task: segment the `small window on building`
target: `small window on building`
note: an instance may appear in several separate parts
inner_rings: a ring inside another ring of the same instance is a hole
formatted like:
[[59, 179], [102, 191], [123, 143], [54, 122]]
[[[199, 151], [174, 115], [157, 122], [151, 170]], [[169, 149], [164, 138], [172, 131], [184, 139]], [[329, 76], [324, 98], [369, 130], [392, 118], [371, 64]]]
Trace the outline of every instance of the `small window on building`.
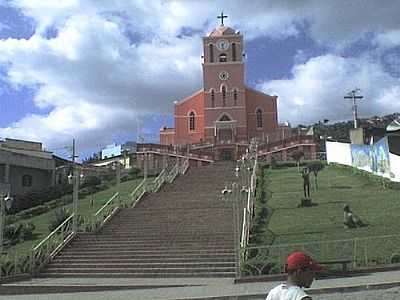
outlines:
[[192, 111], [189, 115], [189, 129], [190, 131], [194, 131], [195, 129], [195, 113], [193, 112]]
[[222, 106], [225, 107], [226, 105], [226, 87], [224, 86], [222, 86]]
[[219, 55], [219, 62], [227, 62], [227, 55], [223, 53]]
[[236, 89], [234, 89], [233, 94], [234, 102], [234, 106], [237, 106], [238, 93]]
[[257, 109], [256, 114], [256, 124], [257, 128], [262, 128], [263, 126], [263, 118], [262, 111], [261, 109]]
[[211, 63], [214, 62], [214, 56], [213, 45], [211, 44], [209, 44], [209, 59]]
[[236, 61], [236, 44], [234, 43], [232, 43], [232, 61]]
[[230, 117], [224, 114], [219, 120], [220, 121], [231, 121], [231, 119], [229, 118]]
[[213, 88], [211, 91], [211, 107], [215, 107], [215, 93]]
[[32, 176], [30, 175], [23, 175], [22, 178], [22, 186], [24, 187], [28, 187], [32, 186]]

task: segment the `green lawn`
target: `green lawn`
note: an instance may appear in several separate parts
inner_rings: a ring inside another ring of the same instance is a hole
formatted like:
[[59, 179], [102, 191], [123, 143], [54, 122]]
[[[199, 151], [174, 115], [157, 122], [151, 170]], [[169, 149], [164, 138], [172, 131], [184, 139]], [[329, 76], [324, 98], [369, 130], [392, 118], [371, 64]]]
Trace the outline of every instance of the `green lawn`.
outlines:
[[[311, 191], [311, 197], [318, 205], [306, 208], [297, 208], [303, 195], [302, 178], [298, 172], [297, 168], [289, 168], [273, 170], [266, 169], [267, 177], [267, 189], [271, 192], [266, 204], [269, 208], [269, 219], [267, 223], [268, 229], [265, 234], [273, 236], [268, 239], [274, 244], [301, 243], [305, 242], [350, 239], [356, 237], [374, 236], [399, 233], [400, 199], [400, 194], [398, 190], [383, 189], [381, 185], [371, 182], [365, 177], [354, 174], [349, 170], [339, 168], [332, 166], [328, 166], [318, 174], [319, 191], [313, 191], [313, 176], [311, 176], [312, 186]], [[345, 203], [349, 204], [353, 211], [359, 215], [369, 225], [363, 228], [351, 229], [345, 228], [343, 224], [343, 207]]]
[[[53, 209], [49, 212], [27, 219], [22, 220], [19, 222], [26, 223], [30, 222], [35, 225], [34, 238], [33, 240], [25, 241], [16, 245], [6, 249], [7, 253], [12, 254], [16, 253], [21, 254], [27, 253], [30, 250], [50, 233], [48, 227], [55, 214]], [[89, 216], [93, 214], [111, 198], [116, 191], [116, 187], [114, 186], [106, 190], [93, 194], [93, 196], [89, 196], [79, 200], [78, 209], [78, 213], [83, 216]], [[142, 177], [137, 179], [128, 181], [121, 183], [121, 199], [125, 200], [129, 199], [129, 195], [142, 180]], [[64, 206], [72, 212], [72, 203]], [[90, 204], [90, 200], [93, 197], [93, 208]], [[58, 207], [54, 210], [60, 209]]]
[[[249, 248], [249, 260], [242, 267], [246, 275], [260, 275], [254, 266], [264, 266], [263, 274], [282, 272], [285, 259], [290, 252], [302, 250], [307, 252], [320, 261], [343, 259], [349, 260], [358, 267], [386, 264], [395, 262], [394, 257], [400, 257], [400, 238], [398, 220], [400, 213], [400, 194], [398, 190], [390, 189], [384, 189], [382, 185], [373, 182], [366, 177], [354, 173], [350, 170], [333, 166], [328, 166], [318, 174], [318, 191], [313, 190], [313, 176], [311, 176], [311, 198], [316, 205], [311, 207], [298, 207], [303, 196], [303, 179], [297, 168], [264, 169], [263, 178], [259, 178], [257, 196], [256, 211]], [[343, 225], [343, 204], [349, 204], [353, 211], [361, 217], [364, 222], [368, 224], [366, 227], [349, 229]], [[261, 185], [264, 189], [265, 197], [261, 199]], [[331, 268], [341, 267], [336, 265]]]

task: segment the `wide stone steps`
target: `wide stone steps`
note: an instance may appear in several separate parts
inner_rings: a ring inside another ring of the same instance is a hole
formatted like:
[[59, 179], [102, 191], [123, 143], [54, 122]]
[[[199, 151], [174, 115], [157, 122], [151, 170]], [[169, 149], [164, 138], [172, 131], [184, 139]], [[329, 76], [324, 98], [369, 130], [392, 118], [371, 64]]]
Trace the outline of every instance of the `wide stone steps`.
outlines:
[[178, 273], [183, 274], [187, 272], [196, 273], [222, 272], [227, 272], [234, 271], [234, 267], [219, 267], [215, 266], [209, 267], [167, 267], [159, 268], [155, 267], [151, 267], [133, 268], [135, 267], [127, 268], [119, 268], [121, 267], [111, 268], [113, 267], [108, 268], [102, 267], [101, 265], [95, 268], [91, 267], [85, 267], [79, 266], [75, 268], [72, 267], [68, 268], [60, 268], [56, 266], [51, 266], [47, 268], [45, 272], [49, 273], [53, 272], [72, 273], [95, 273], [99, 272], [116, 273], [147, 273], [145, 272], [154, 273]]
[[58, 269], [74, 269], [79, 268], [86, 269], [84, 268], [107, 269], [136, 269], [138, 268], [143, 269], [152, 268], [150, 269], [177, 268], [206, 268], [210, 269], [217, 268], [234, 268], [235, 264], [234, 262], [217, 262], [164, 262], [132, 263], [124, 262], [120, 263], [92, 262], [68, 263], [55, 263], [47, 269], [49, 270], [57, 268]]
[[186, 278], [191, 277], [214, 278], [230, 278], [235, 277], [235, 272], [206, 272], [190, 272], [190, 270], [184, 273], [171, 272], [167, 273], [161, 272], [153, 272], [143, 273], [145, 272], [137, 273], [112, 273], [108, 272], [86, 273], [81, 272], [77, 273], [65, 273], [58, 271], [44, 272], [37, 276], [46, 278], [48, 277], [55, 278], [81, 278], [79, 277], [88, 278]]
[[[122, 257], [116, 258], [105, 256], [100, 257], [84, 256], [72, 256], [68, 258], [64, 255], [63, 258], [58, 258], [53, 260], [52, 263], [59, 265], [62, 264], [74, 265], [78, 265], [82, 263], [96, 263], [100, 261], [105, 264], [118, 264], [125, 263], [129, 264], [150, 263], [154, 263], [159, 257], [155, 256], [148, 258], [145, 256], [138, 257], [134, 256]], [[232, 254], [228, 256], [213, 256], [197, 257], [191, 256], [187, 257], [183, 256], [169, 257], [162, 257], [162, 261], [165, 263], [171, 263], [176, 262], [183, 263], [187, 262], [212, 263], [212, 262], [219, 263], [230, 263], [235, 264], [234, 259]]]
[[[206, 251], [215, 249], [217, 247], [222, 248], [221, 245], [201, 245], [197, 244], [193, 245], [153, 245], [149, 246], [143, 245], [134, 245], [136, 246], [128, 245], [121, 245], [117, 246], [111, 245], [106, 245], [79, 245], [79, 250], [87, 252], [92, 251], [99, 252], [104, 250], [106, 251], [110, 249], [118, 249], [114, 251], [121, 251], [136, 250], [134, 251], [146, 250], [150, 248], [154, 251], [168, 251], [172, 249], [177, 251], [184, 250], [204, 250]], [[76, 248], [75, 246], [71, 246], [65, 249], [65, 251]], [[228, 247], [223, 249], [230, 249]], [[234, 245], [229, 245], [232, 246]]]
[[233, 216], [232, 203], [221, 198], [221, 191], [227, 183], [235, 179], [233, 173], [234, 164], [214, 164], [216, 165], [189, 169], [186, 175], [177, 177], [174, 183], [163, 185], [158, 193], [145, 195], [134, 208], [121, 209], [98, 233], [80, 233], [68, 246], [64, 248], [42, 272], [40, 277], [86, 277], [147, 278], [222, 277], [235, 277], [235, 247], [233, 229]]
[[105, 255], [105, 254], [109, 255], [130, 254], [132, 255], [137, 254], [153, 254], [157, 253], [162, 252], [163, 255], [172, 254], [181, 254], [179, 255], [188, 254], [206, 254], [213, 255], [217, 253], [227, 253], [230, 249], [217, 249], [213, 248], [209, 249], [178, 249], [174, 248], [166, 249], [154, 249], [150, 248], [144, 249], [88, 249], [84, 251], [74, 248], [66, 248], [63, 253], [71, 255], [75, 254], [82, 255], [83, 253], [88, 254], [97, 255], [97, 253]]
[[234, 254], [231, 250], [230, 252], [204, 253], [147, 253], [149, 252], [139, 254], [135, 253], [129, 253], [129, 252], [121, 254], [116, 252], [115, 255], [104, 254], [99, 254], [94, 256], [90, 253], [83, 253], [79, 252], [73, 253], [66, 253], [62, 256], [58, 256], [54, 261], [58, 260], [67, 259], [96, 259], [100, 260], [113, 259], [123, 260], [128, 259], [142, 259], [144, 260], [149, 259], [153, 260], [160, 259], [167, 260], [171, 259], [194, 260], [199, 260], [206, 259], [210, 260], [216, 258], [222, 259], [223, 260], [227, 259], [231, 260], [234, 258]]

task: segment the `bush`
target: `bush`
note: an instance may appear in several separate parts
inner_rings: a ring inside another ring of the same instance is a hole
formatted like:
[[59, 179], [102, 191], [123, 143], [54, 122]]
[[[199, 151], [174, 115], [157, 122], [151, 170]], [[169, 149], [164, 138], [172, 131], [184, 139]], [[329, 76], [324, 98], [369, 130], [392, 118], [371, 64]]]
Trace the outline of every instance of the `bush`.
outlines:
[[130, 170], [129, 168], [128, 174], [130, 175], [132, 179], [136, 179], [139, 175], [141, 172], [141, 170], [139, 168], [133, 167]]
[[22, 224], [15, 225], [17, 224], [13, 224], [5, 226], [4, 231], [4, 242], [7, 244], [14, 245], [18, 243], [20, 239], [21, 232], [23, 225], [22, 227]]
[[33, 223], [26, 223], [22, 225], [21, 233], [23, 240], [28, 240], [32, 239], [33, 235], [33, 233], [36, 227], [35, 226]]
[[84, 178], [84, 182], [81, 184], [81, 188], [83, 188], [95, 186], [101, 184], [101, 179], [99, 177], [91, 175]]
[[40, 206], [33, 207], [29, 209], [24, 210], [16, 214], [16, 216], [22, 219], [25, 219], [42, 214], [48, 211], [49, 211], [49, 207], [46, 205], [38, 205]]
[[55, 215], [54, 219], [50, 221], [49, 230], [51, 232], [53, 231], [66, 220], [69, 216], [69, 212], [64, 208], [60, 208], [60, 209], [55, 210]]
[[390, 263], [394, 264], [396, 263], [400, 263], [400, 254], [396, 253], [395, 253], [391, 255], [390, 259]]
[[61, 197], [67, 194], [72, 193], [72, 185], [64, 185], [54, 186], [38, 191], [32, 191], [28, 193], [21, 195], [16, 195], [14, 198], [14, 202], [11, 211], [14, 213], [34, 207], [41, 205], [50, 201]]

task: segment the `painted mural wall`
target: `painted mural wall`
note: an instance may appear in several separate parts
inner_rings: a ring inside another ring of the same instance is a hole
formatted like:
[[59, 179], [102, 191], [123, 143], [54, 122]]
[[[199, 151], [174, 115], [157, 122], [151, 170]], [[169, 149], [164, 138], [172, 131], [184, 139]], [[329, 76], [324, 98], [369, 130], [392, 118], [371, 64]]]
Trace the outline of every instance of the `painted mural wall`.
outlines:
[[390, 179], [393, 181], [400, 181], [400, 156], [390, 153], [388, 143], [387, 136], [372, 145], [359, 145], [335, 142], [326, 142], [327, 156], [327, 163], [337, 163], [355, 167]]

